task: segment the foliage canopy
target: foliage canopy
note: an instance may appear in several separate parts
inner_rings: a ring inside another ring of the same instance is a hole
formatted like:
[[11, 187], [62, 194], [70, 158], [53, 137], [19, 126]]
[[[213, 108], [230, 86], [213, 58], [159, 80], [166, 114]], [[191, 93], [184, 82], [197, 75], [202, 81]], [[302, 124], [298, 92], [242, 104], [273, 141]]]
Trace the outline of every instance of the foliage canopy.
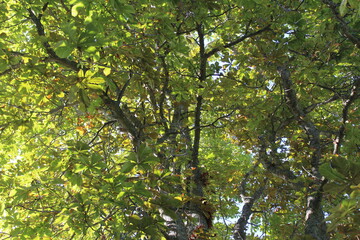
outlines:
[[93, 0], [9, 0], [0, 2], [0, 200], [0, 239], [246, 239], [354, 239], [359, 237], [360, 221], [360, 145], [359, 110], [360, 84], [359, 52], [360, 44], [360, 2], [355, 0], [290, 1], [250, 0]]

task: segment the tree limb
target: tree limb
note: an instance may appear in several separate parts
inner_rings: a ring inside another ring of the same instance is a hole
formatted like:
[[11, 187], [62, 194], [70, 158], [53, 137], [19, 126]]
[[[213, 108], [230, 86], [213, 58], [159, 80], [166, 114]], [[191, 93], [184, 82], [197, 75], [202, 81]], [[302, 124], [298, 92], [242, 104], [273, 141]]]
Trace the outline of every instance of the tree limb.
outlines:
[[334, 148], [333, 153], [335, 154], [339, 154], [340, 152], [340, 147], [342, 143], [343, 139], [345, 135], [345, 126], [348, 119], [348, 115], [349, 109], [352, 104], [359, 96], [358, 96], [360, 85], [360, 77], [356, 77], [354, 80], [354, 83], [351, 90], [349, 98], [344, 101], [343, 100], [342, 120], [342, 125], [341, 125], [336, 138], [334, 141]]
[[101, 127], [96, 133], [92, 140], [87, 144], [90, 145], [91, 145], [99, 135], [102, 130], [103, 129], [108, 125], [113, 123], [117, 120], [113, 120], [111, 121], [105, 122]]
[[[60, 64], [70, 68], [76, 71], [80, 70], [80, 67], [78, 67], [78, 63], [65, 58], [60, 58], [55, 52], [50, 45], [49, 42], [44, 40], [43, 45], [45, 49], [51, 60], [52, 60]], [[30, 9], [27, 9], [29, 13], [30, 18], [36, 26], [37, 32], [39, 36], [45, 37], [45, 33], [43, 24], [41, 22], [41, 14], [37, 17], [34, 12]]]
[[259, 160], [264, 166], [268, 171], [285, 180], [293, 180], [297, 178], [297, 176], [289, 169], [285, 169], [281, 163], [282, 162], [275, 161], [274, 157], [269, 157], [266, 151], [267, 147], [267, 145], [263, 136], [260, 136], [259, 139], [260, 143], [259, 156]]
[[261, 34], [263, 32], [271, 30], [270, 26], [271, 26], [270, 24], [265, 27], [255, 32], [249, 34], [245, 34], [245, 35], [235, 40], [224, 45], [223, 46], [214, 48], [208, 52], [203, 56], [206, 58], [208, 58], [220, 51], [220, 50], [232, 47], [241, 42], [247, 39], [248, 38]]
[[320, 138], [320, 134], [317, 128], [312, 121], [307, 119], [305, 112], [299, 105], [298, 100], [296, 96], [296, 92], [293, 88], [293, 84], [290, 77], [290, 72], [287, 67], [278, 67], [278, 70], [281, 76], [285, 99], [289, 109], [293, 114], [295, 118], [299, 123], [301, 127], [305, 130], [309, 138], [310, 145], [314, 150], [311, 161], [312, 173], [320, 179], [321, 179], [318, 169], [320, 163], [321, 153], [322, 148]]
[[[202, 188], [203, 184], [201, 181], [201, 172], [199, 168], [199, 161], [198, 157], [200, 144], [201, 130], [200, 125], [201, 127], [201, 119], [202, 103], [203, 99], [202, 95], [198, 95], [196, 99], [197, 100], [196, 105], [195, 112], [194, 127], [195, 127], [193, 144], [192, 151], [192, 155], [191, 166], [194, 170], [194, 175], [193, 177], [195, 185], [195, 189], [193, 189], [195, 195], [199, 196], [203, 196], [203, 190]], [[200, 23], [197, 30], [199, 38], [200, 52], [200, 61], [199, 88], [202, 88], [201, 83], [206, 80], [206, 68], [207, 60], [205, 54], [205, 42], [203, 30], [203, 27]]]
[[307, 207], [305, 219], [305, 233], [315, 239], [320, 240], [327, 240], [328, 238], [326, 229], [326, 225], [324, 221], [324, 215], [321, 202], [322, 200], [322, 188], [326, 180], [324, 180], [319, 172], [319, 168], [322, 148], [320, 138], [320, 134], [317, 128], [311, 120], [306, 115], [304, 111], [300, 106], [291, 80], [291, 76], [290, 72], [286, 66], [278, 68], [282, 80], [282, 84], [284, 91], [284, 95], [289, 109], [293, 114], [295, 118], [303, 129], [306, 131], [310, 142], [310, 146], [313, 150], [310, 162], [311, 164], [311, 173], [316, 179], [310, 183], [314, 186], [308, 187]]
[[132, 113], [127, 109], [126, 105], [120, 106], [120, 102], [113, 100], [104, 92], [102, 96], [101, 97], [104, 103], [112, 113], [114, 118], [120, 123], [122, 127], [126, 129], [126, 131], [130, 133], [132, 137], [136, 140], [139, 140], [142, 131], [141, 125], [139, 120], [134, 121], [135, 116], [132, 116]]
[[246, 187], [245, 187], [249, 177], [252, 173], [258, 166], [260, 162], [261, 161], [258, 161], [251, 170], [246, 173], [240, 185], [239, 189], [243, 204], [241, 215], [234, 227], [234, 229], [233, 236], [235, 240], [245, 240], [246, 238], [246, 234], [248, 221], [253, 212], [252, 208], [255, 202], [259, 199], [263, 192], [266, 186], [267, 179], [265, 179], [265, 183], [254, 192], [252, 196], [247, 196], [246, 191]]
[[342, 17], [337, 9], [338, 7], [337, 3], [336, 5], [332, 0], [322, 0], [323, 3], [327, 5], [331, 10], [336, 19], [340, 24], [341, 26], [341, 30], [344, 36], [349, 40], [358, 48], [360, 48], [360, 38], [357, 37], [353, 34], [351, 33], [353, 32], [345, 21], [343, 17]]

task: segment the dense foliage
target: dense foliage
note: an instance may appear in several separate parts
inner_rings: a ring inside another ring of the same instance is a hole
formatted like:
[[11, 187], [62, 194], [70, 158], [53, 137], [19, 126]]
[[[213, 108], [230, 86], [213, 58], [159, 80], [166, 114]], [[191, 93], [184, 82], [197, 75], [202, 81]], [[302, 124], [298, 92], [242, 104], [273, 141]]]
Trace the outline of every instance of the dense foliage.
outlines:
[[9, 0], [0, 2], [0, 200], [0, 239], [7, 239], [248, 239], [358, 239], [360, 226], [360, 127], [360, 66], [360, 2], [355, 0], [278, 0], [93, 0]]

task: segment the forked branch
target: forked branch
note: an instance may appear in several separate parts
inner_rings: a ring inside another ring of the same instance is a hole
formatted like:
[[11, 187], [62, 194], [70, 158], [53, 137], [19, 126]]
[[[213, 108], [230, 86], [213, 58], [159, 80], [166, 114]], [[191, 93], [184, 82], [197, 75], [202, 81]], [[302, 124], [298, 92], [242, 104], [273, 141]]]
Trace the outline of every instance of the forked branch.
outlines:
[[[80, 70], [80, 67], [78, 67], [78, 63], [65, 58], [62, 58], [58, 56], [50, 45], [48, 41], [44, 40], [43, 45], [45, 49], [47, 54], [49, 55], [50, 59], [60, 64], [70, 68], [76, 71]], [[28, 9], [29, 15], [31, 20], [32, 20], [36, 27], [37, 32], [39, 36], [45, 37], [45, 32], [44, 27], [41, 21], [42, 14], [39, 14], [39, 16], [36, 16], [34, 12], [30, 9]], [[44, 5], [43, 10], [44, 12], [46, 9], [47, 5]]]

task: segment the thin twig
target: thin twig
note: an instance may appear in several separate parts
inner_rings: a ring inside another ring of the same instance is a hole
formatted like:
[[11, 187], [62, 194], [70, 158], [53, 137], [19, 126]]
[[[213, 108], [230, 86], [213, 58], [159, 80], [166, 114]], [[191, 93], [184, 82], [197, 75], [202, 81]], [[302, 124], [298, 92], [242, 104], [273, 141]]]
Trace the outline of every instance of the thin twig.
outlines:
[[109, 121], [103, 124], [103, 126], [98, 130], [93, 138], [88, 144], [89, 145], [91, 145], [99, 135], [102, 130], [108, 125], [116, 122], [116, 120], [113, 120]]
[[267, 25], [267, 26], [255, 32], [249, 34], [245, 34], [245, 35], [235, 40], [220, 47], [217, 47], [213, 49], [205, 54], [205, 58], [208, 58], [220, 51], [221, 49], [228, 48], [232, 47], [241, 42], [242, 42], [248, 38], [258, 35], [263, 32], [271, 30], [270, 26], [272, 25]]

